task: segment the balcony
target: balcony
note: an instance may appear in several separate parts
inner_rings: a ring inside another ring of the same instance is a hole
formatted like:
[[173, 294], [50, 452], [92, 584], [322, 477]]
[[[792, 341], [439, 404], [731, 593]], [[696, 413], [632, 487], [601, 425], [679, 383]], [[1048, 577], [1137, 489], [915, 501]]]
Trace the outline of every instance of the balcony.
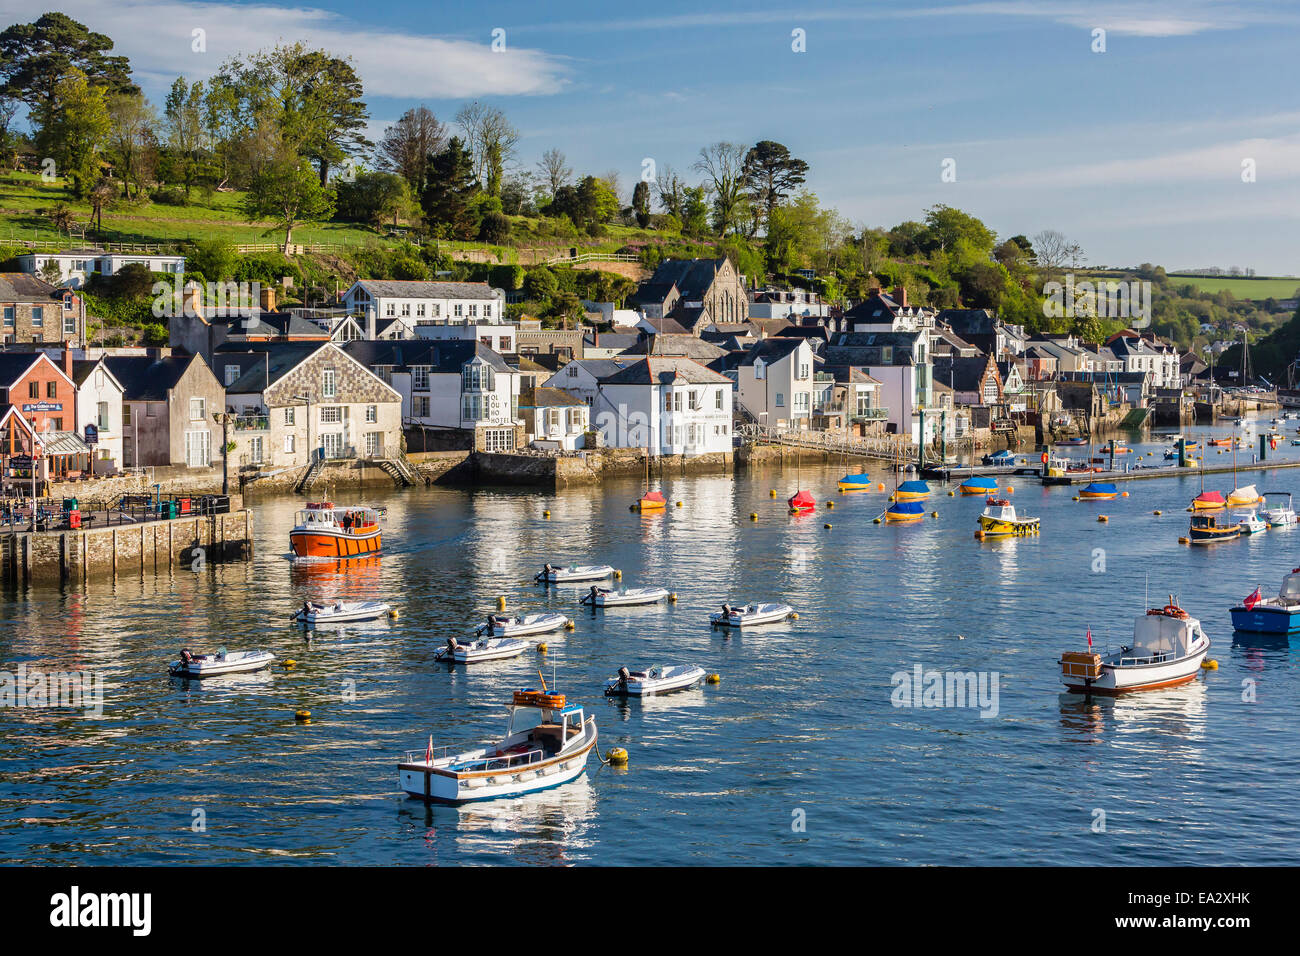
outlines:
[[872, 422], [886, 420], [888, 417], [889, 409], [885, 407], [873, 407], [867, 409], [861, 410], [850, 419], [854, 422]]
[[269, 415], [241, 415], [231, 419], [234, 431], [238, 432], [269, 431]]

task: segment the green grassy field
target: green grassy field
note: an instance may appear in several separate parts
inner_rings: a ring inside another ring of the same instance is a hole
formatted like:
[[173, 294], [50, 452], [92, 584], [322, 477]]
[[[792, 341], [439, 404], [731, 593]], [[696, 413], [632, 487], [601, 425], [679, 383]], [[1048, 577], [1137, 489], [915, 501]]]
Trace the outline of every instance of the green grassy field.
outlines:
[[1209, 276], [1183, 276], [1170, 274], [1169, 278], [1174, 285], [1193, 283], [1199, 291], [1214, 293], [1225, 289], [1237, 298], [1261, 301], [1268, 298], [1283, 299], [1293, 298], [1300, 287], [1300, 278], [1274, 277], [1244, 278]]

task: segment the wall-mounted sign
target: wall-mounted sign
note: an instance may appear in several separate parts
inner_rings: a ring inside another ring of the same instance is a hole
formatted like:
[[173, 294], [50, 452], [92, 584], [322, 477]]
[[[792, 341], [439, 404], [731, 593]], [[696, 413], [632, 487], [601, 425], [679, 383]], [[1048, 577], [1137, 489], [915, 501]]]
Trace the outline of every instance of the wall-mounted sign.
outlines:
[[21, 406], [22, 412], [40, 412], [63, 411], [63, 403], [54, 403], [41, 401], [37, 403], [28, 403]]
[[85, 427], [84, 432], [84, 440], [87, 445], [93, 445], [98, 443], [98, 430], [96, 425], [92, 423], [88, 423]]

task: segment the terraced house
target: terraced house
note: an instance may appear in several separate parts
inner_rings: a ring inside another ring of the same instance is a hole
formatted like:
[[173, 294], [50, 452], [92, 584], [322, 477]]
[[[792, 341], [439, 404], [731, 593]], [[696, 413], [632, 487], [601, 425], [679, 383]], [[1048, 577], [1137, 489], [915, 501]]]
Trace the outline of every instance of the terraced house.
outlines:
[[271, 342], [221, 346], [214, 355], [214, 364], [223, 381], [231, 380], [225, 395], [226, 411], [232, 415], [227, 434], [234, 446], [229, 453], [232, 466], [249, 471], [304, 467], [316, 460], [364, 459], [377, 461], [401, 456], [401, 395], [334, 343]]
[[84, 301], [73, 290], [57, 288], [36, 276], [19, 273], [0, 273], [0, 309], [4, 345], [59, 343], [80, 347], [86, 344], [86, 313]]

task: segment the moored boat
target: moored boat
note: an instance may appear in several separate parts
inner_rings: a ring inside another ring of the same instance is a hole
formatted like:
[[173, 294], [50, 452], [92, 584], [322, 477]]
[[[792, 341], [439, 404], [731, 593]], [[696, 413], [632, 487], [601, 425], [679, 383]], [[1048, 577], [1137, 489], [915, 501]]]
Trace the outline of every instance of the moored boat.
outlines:
[[923, 519], [925, 512], [923, 506], [917, 502], [895, 502], [886, 509], [884, 516], [886, 522], [895, 523], [919, 521]]
[[670, 593], [667, 589], [661, 587], [631, 588], [617, 590], [592, 586], [589, 592], [581, 598], [580, 603], [594, 607], [634, 606], [658, 603], [668, 598]]
[[1261, 498], [1254, 484], [1234, 488], [1226, 497], [1226, 504], [1230, 507], [1240, 507], [1260, 504]]
[[1277, 597], [1264, 598], [1259, 587], [1230, 611], [1232, 623], [1235, 630], [1252, 633], [1269, 634], [1289, 634], [1300, 633], [1300, 568], [1295, 568], [1283, 578]]
[[1268, 524], [1253, 509], [1252, 511], [1240, 513], [1236, 515], [1241, 533], [1246, 535], [1264, 532], [1268, 528]]
[[1018, 455], [1009, 450], [1005, 449], [994, 453], [982, 456], [981, 460], [984, 465], [1001, 466], [1016, 466], [1020, 467], [1028, 465], [1028, 458], [1022, 455]]
[[462, 664], [477, 663], [516, 658], [531, 646], [530, 642], [514, 637], [484, 637], [462, 644], [454, 637], [450, 637], [443, 648], [435, 654], [435, 660], [449, 660]]
[[1194, 498], [1191, 504], [1191, 508], [1195, 511], [1209, 511], [1220, 510], [1226, 507], [1226, 502], [1222, 494], [1216, 491], [1203, 491]]
[[838, 482], [838, 490], [842, 492], [854, 490], [869, 490], [872, 486], [869, 474], [865, 473], [850, 473], [844, 475]]
[[290, 543], [295, 556], [301, 558], [338, 558], [347, 559], [374, 554], [382, 548], [382, 540], [378, 512], [374, 508], [362, 506], [336, 507], [330, 502], [317, 502], [298, 512], [294, 526], [290, 533]]
[[988, 498], [984, 512], [978, 518], [981, 537], [1027, 536], [1039, 533], [1040, 527], [1040, 519], [1036, 517], [1022, 517], [1017, 515], [1016, 510], [1009, 500]]
[[168, 665], [169, 675], [191, 678], [202, 678], [221, 675], [257, 671], [268, 667], [276, 658], [270, 651], [260, 650], [228, 652], [222, 649], [211, 655], [196, 655], [187, 649], [182, 649], [180, 659]]
[[1092, 482], [1078, 493], [1081, 500], [1107, 500], [1116, 498], [1119, 493], [1116, 484]]
[[609, 565], [556, 567], [548, 563], [543, 568], [533, 579], [538, 583], [577, 583], [607, 579], [614, 576], [616, 570]]
[[1190, 520], [1189, 533], [1190, 544], [1205, 545], [1238, 538], [1241, 533], [1240, 525], [1235, 517], [1208, 513], [1193, 513]]
[[926, 500], [932, 492], [926, 481], [922, 480], [910, 480], [901, 483], [894, 492], [894, 500], [900, 502], [914, 502]]
[[985, 476], [973, 476], [960, 483], [958, 491], [964, 496], [987, 495], [998, 490], [998, 484], [995, 479]]
[[406, 794], [433, 802], [459, 803], [514, 796], [561, 785], [580, 777], [597, 739], [595, 716], [585, 716], [582, 706], [568, 703], [565, 696], [546, 691], [527, 689], [514, 692], [505, 737], [498, 742], [452, 754], [450, 747], [434, 749], [431, 736], [425, 752], [410, 751], [398, 766], [400, 787]]
[[1084, 437], [1076, 437], [1074, 438], [1060, 439], [1053, 443], [1057, 446], [1082, 446], [1088, 444], [1088, 439]]
[[642, 511], [655, 510], [663, 510], [666, 506], [666, 500], [661, 492], [657, 491], [649, 491], [638, 500], [637, 504], [637, 508]]
[[571, 622], [564, 614], [555, 612], [538, 612], [511, 617], [504, 615], [490, 614], [484, 624], [480, 625], [475, 632], [476, 636], [505, 637], [518, 637], [528, 635], [549, 633], [565, 629]]
[[1066, 652], [1061, 655], [1062, 679], [1070, 692], [1109, 695], [1177, 686], [1194, 680], [1211, 645], [1199, 622], [1180, 607], [1171, 596], [1167, 606], [1150, 610], [1135, 619], [1133, 643], [1121, 648], [1118, 652], [1102, 654], [1093, 651], [1089, 632], [1089, 649], [1085, 652]]
[[372, 620], [381, 617], [390, 611], [390, 605], [381, 601], [339, 601], [322, 604], [309, 601], [292, 616], [299, 623], [312, 624], [340, 623]]
[[643, 697], [683, 690], [696, 686], [705, 676], [704, 669], [693, 665], [678, 664], [674, 665], [657, 665], [641, 671], [631, 671], [625, 667], [620, 668], [618, 674], [607, 681], [604, 693], [608, 696]]
[[1260, 515], [1273, 527], [1282, 527], [1291, 525], [1296, 523], [1296, 515], [1292, 506], [1292, 494], [1288, 492], [1271, 492], [1264, 492], [1264, 498], [1270, 501], [1281, 501], [1282, 503], [1260, 511]]
[[789, 510], [793, 514], [807, 513], [815, 510], [816, 502], [810, 492], [805, 490], [801, 490], [788, 499]]
[[728, 627], [741, 627], [774, 623], [783, 621], [794, 613], [792, 607], [783, 603], [770, 602], [768, 603], [753, 603], [738, 607], [724, 603], [719, 611], [710, 615], [711, 624], [715, 626]]

